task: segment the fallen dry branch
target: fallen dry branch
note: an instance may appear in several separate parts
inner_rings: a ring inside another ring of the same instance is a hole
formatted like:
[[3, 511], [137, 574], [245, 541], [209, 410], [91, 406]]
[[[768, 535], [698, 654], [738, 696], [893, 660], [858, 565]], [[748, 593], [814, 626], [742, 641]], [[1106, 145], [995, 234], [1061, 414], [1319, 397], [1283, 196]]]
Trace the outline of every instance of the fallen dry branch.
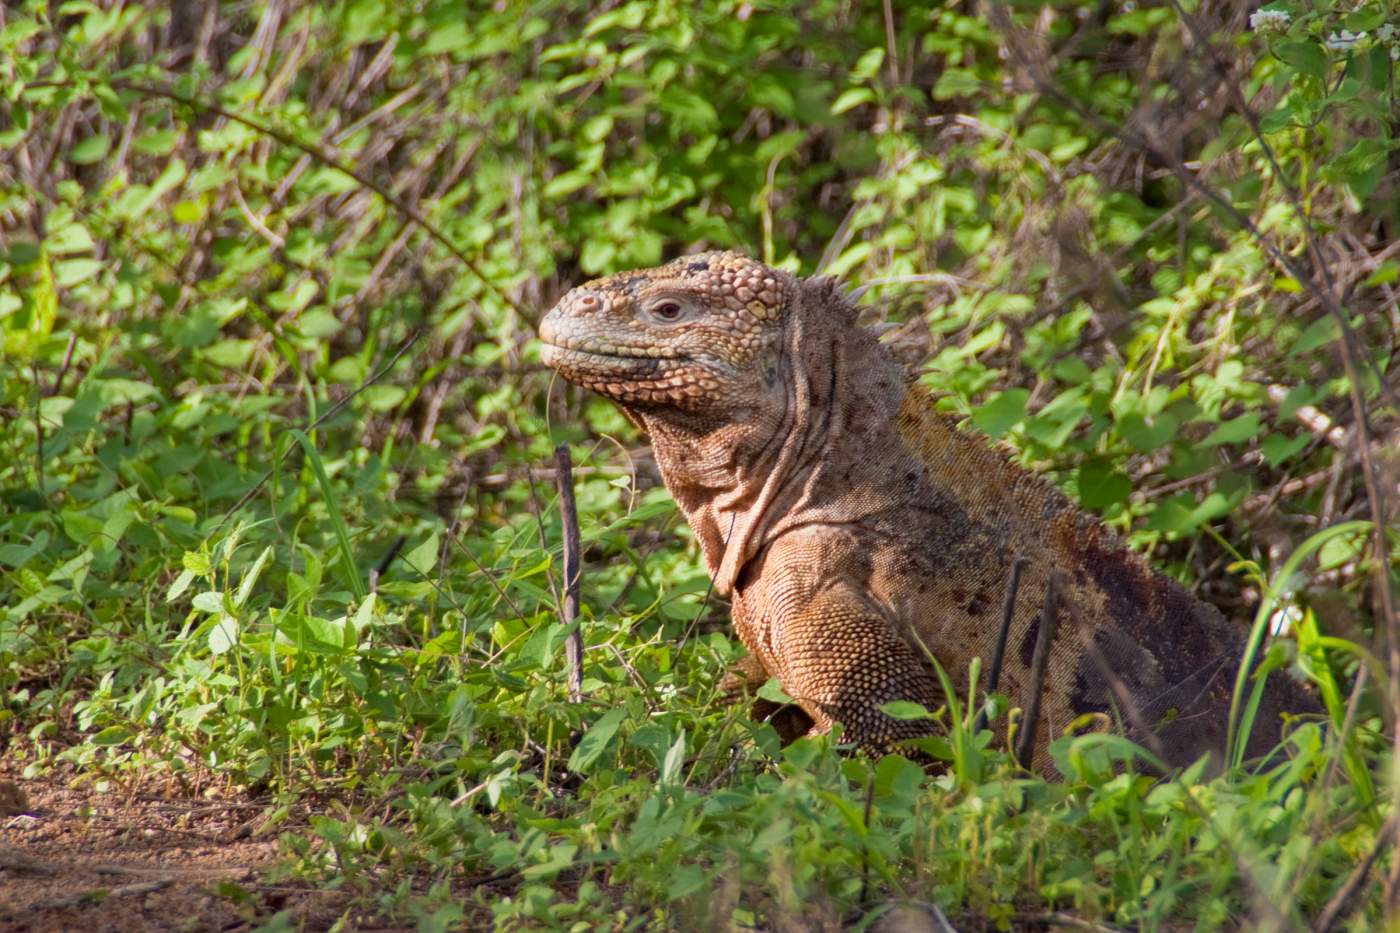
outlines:
[[6, 870], [33, 874], [48, 875], [55, 874], [61, 867], [35, 859], [18, 849], [8, 848], [0, 848], [0, 870]]
[[152, 881], [141, 882], [110, 888], [99, 887], [55, 898], [39, 901], [29, 906], [28, 912], [62, 909], [86, 904], [97, 905], [108, 898], [130, 896], [140, 896], [160, 890], [173, 884], [176, 879], [164, 878]]
[[158, 865], [130, 865], [111, 863], [60, 863], [40, 860], [17, 848], [0, 848], [0, 870], [9, 870], [44, 875], [53, 875], [69, 873], [88, 873], [126, 877], [159, 877], [173, 880], [184, 879], [236, 880], [251, 875], [252, 869], [246, 866], [223, 866], [212, 868], [186, 868]]

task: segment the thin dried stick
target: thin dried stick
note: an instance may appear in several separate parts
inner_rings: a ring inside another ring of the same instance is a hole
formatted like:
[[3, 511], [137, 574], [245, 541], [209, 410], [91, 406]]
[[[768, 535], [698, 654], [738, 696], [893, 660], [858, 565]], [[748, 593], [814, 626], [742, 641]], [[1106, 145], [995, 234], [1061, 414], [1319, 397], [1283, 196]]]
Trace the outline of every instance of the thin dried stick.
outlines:
[[[1004, 600], [1001, 625], [989, 669], [987, 685], [984, 693], [989, 694], [997, 691], [1004, 659], [1004, 653], [1014, 615], [1015, 603], [1019, 588], [1022, 571], [1028, 562], [1027, 558], [1018, 555], [1013, 561], [1009, 572], [1006, 595]], [[974, 735], [982, 730], [986, 724], [986, 711], [985, 706], [975, 716], [971, 730]]]
[[577, 625], [580, 604], [580, 561], [581, 541], [574, 494], [571, 459], [568, 447], [561, 444], [555, 448], [555, 457], [563, 534], [564, 596], [561, 608], [562, 624], [574, 626], [566, 642], [568, 668], [568, 686], [570, 701], [576, 703], [581, 701], [583, 639]]
[[1329, 901], [1313, 925], [1313, 933], [1326, 933], [1346, 917], [1357, 894], [1363, 887], [1373, 866], [1386, 847], [1400, 829], [1400, 815], [1392, 815], [1378, 834], [1371, 852], [1354, 870], [1342, 887]]
[[392, 544], [388, 551], [375, 567], [369, 573], [369, 593], [377, 593], [377, 587], [380, 576], [386, 571], [401, 551], [407, 540], [406, 535], [399, 535]]
[[70, 334], [64, 357], [58, 374], [51, 389], [46, 394], [50, 397], [60, 395], [63, 382], [70, 367], [74, 353], [78, 335], [74, 332]]
[[1016, 760], [1021, 767], [1028, 768], [1037, 732], [1044, 682], [1058, 618], [1057, 607], [1058, 573], [1052, 572], [1047, 580], [1036, 643], [1033, 652], [1023, 716], [1015, 754]]

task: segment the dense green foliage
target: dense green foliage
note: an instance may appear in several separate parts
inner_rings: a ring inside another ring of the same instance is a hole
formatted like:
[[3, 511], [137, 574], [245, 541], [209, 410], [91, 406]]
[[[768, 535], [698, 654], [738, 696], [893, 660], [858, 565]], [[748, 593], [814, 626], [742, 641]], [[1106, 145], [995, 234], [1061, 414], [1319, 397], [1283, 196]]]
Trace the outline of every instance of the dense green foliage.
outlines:
[[[1363, 442], [1394, 499], [1397, 385], [1397, 12], [1391, 0], [1276, 2], [1253, 25], [1237, 6], [935, 3], [625, 2], [588, 15], [570, 3], [99, 4], [8, 5], [0, 18], [0, 752], [34, 771], [69, 768], [91, 780], [231, 784], [270, 795], [268, 833], [299, 800], [334, 801], [285, 844], [296, 872], [346, 886], [385, 916], [435, 929], [460, 924], [807, 928], [873, 918], [895, 900], [938, 904], [955, 923], [1004, 927], [1061, 912], [1114, 924], [1293, 925], [1316, 917], [1371, 848], [1394, 805], [1382, 711], [1388, 682], [1377, 592], [1374, 512], [1357, 463]], [[775, 730], [715, 701], [718, 678], [738, 652], [693, 546], [630, 425], [608, 404], [555, 386], [538, 364], [532, 324], [569, 284], [699, 247], [739, 247], [787, 269], [845, 276], [944, 405], [1000, 438], [1259, 635], [1281, 616], [1296, 624], [1268, 650], [1269, 667], [1297, 664], [1320, 684], [1333, 725], [1302, 724], [1277, 767], [1159, 781], [1135, 773], [1123, 746], [1088, 736], [1059, 743], [1062, 783], [1018, 773], [990, 737], [960, 728], [982, 697], [950, 710], [949, 771], [929, 777], [903, 759], [844, 759], [826, 739], [779, 747]], [[552, 447], [572, 445], [584, 544], [584, 702], [567, 702], [558, 604], [560, 533]], [[1344, 911], [1359, 929], [1382, 915], [1378, 880]]]

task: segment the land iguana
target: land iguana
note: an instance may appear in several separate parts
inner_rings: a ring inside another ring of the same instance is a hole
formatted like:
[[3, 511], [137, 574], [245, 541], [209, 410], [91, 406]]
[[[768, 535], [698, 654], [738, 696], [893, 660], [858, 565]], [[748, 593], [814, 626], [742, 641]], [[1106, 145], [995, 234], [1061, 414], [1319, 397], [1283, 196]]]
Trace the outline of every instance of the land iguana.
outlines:
[[[1081, 717], [1117, 721], [1176, 767], [1225, 749], [1228, 705], [1242, 654], [1242, 634], [1214, 609], [1150, 567], [1101, 522], [944, 413], [857, 317], [857, 310], [833, 279], [794, 277], [733, 252], [709, 252], [589, 282], [568, 292], [541, 322], [542, 359], [567, 380], [611, 399], [649, 436], [664, 482], [696, 534], [717, 593], [730, 599], [735, 630], [750, 654], [740, 672], [750, 686], [774, 676], [819, 734], [840, 721], [846, 738], [874, 753], [931, 731], [929, 720], [895, 718], [880, 707], [902, 699], [936, 709], [944, 699], [927, 653], [933, 654], [964, 696], [970, 660], [992, 656], [1014, 561], [1022, 562], [998, 691], [1021, 703], [1029, 688], [1045, 592], [1052, 575], [1078, 623], [1053, 625], [1034, 739], [1033, 764], [1050, 770], [1047, 744]], [[1316, 711], [1311, 695], [1287, 674], [1270, 676], [1246, 752], [1260, 756], [1278, 744], [1283, 711]]]

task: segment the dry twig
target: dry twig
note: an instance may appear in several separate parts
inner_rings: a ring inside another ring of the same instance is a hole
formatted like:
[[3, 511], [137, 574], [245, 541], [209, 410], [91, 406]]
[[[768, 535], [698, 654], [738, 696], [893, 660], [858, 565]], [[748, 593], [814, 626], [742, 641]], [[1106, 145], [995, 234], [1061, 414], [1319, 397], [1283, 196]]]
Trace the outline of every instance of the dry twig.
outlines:
[[562, 624], [573, 627], [566, 642], [568, 669], [568, 685], [570, 701], [576, 703], [581, 701], [582, 665], [583, 640], [578, 625], [580, 602], [580, 534], [573, 485], [571, 457], [567, 446], [560, 444], [555, 451], [555, 456], [563, 535], [564, 597], [561, 608]]
[[1047, 580], [1044, 600], [1032, 658], [1024, 706], [1025, 712], [1021, 722], [1014, 758], [1022, 768], [1028, 768], [1038, 729], [1041, 700], [1050, 652], [1055, 637], [1058, 617], [1057, 605], [1058, 573], [1052, 571]]
[[[1026, 557], [1018, 555], [1013, 561], [1009, 571], [1006, 595], [1004, 600], [1001, 624], [990, 665], [985, 693], [990, 694], [998, 689], [1006, 645], [1014, 615], [1014, 610], [1022, 573], [1028, 562]], [[975, 716], [971, 730], [974, 735], [982, 730], [986, 723], [985, 705]]]

